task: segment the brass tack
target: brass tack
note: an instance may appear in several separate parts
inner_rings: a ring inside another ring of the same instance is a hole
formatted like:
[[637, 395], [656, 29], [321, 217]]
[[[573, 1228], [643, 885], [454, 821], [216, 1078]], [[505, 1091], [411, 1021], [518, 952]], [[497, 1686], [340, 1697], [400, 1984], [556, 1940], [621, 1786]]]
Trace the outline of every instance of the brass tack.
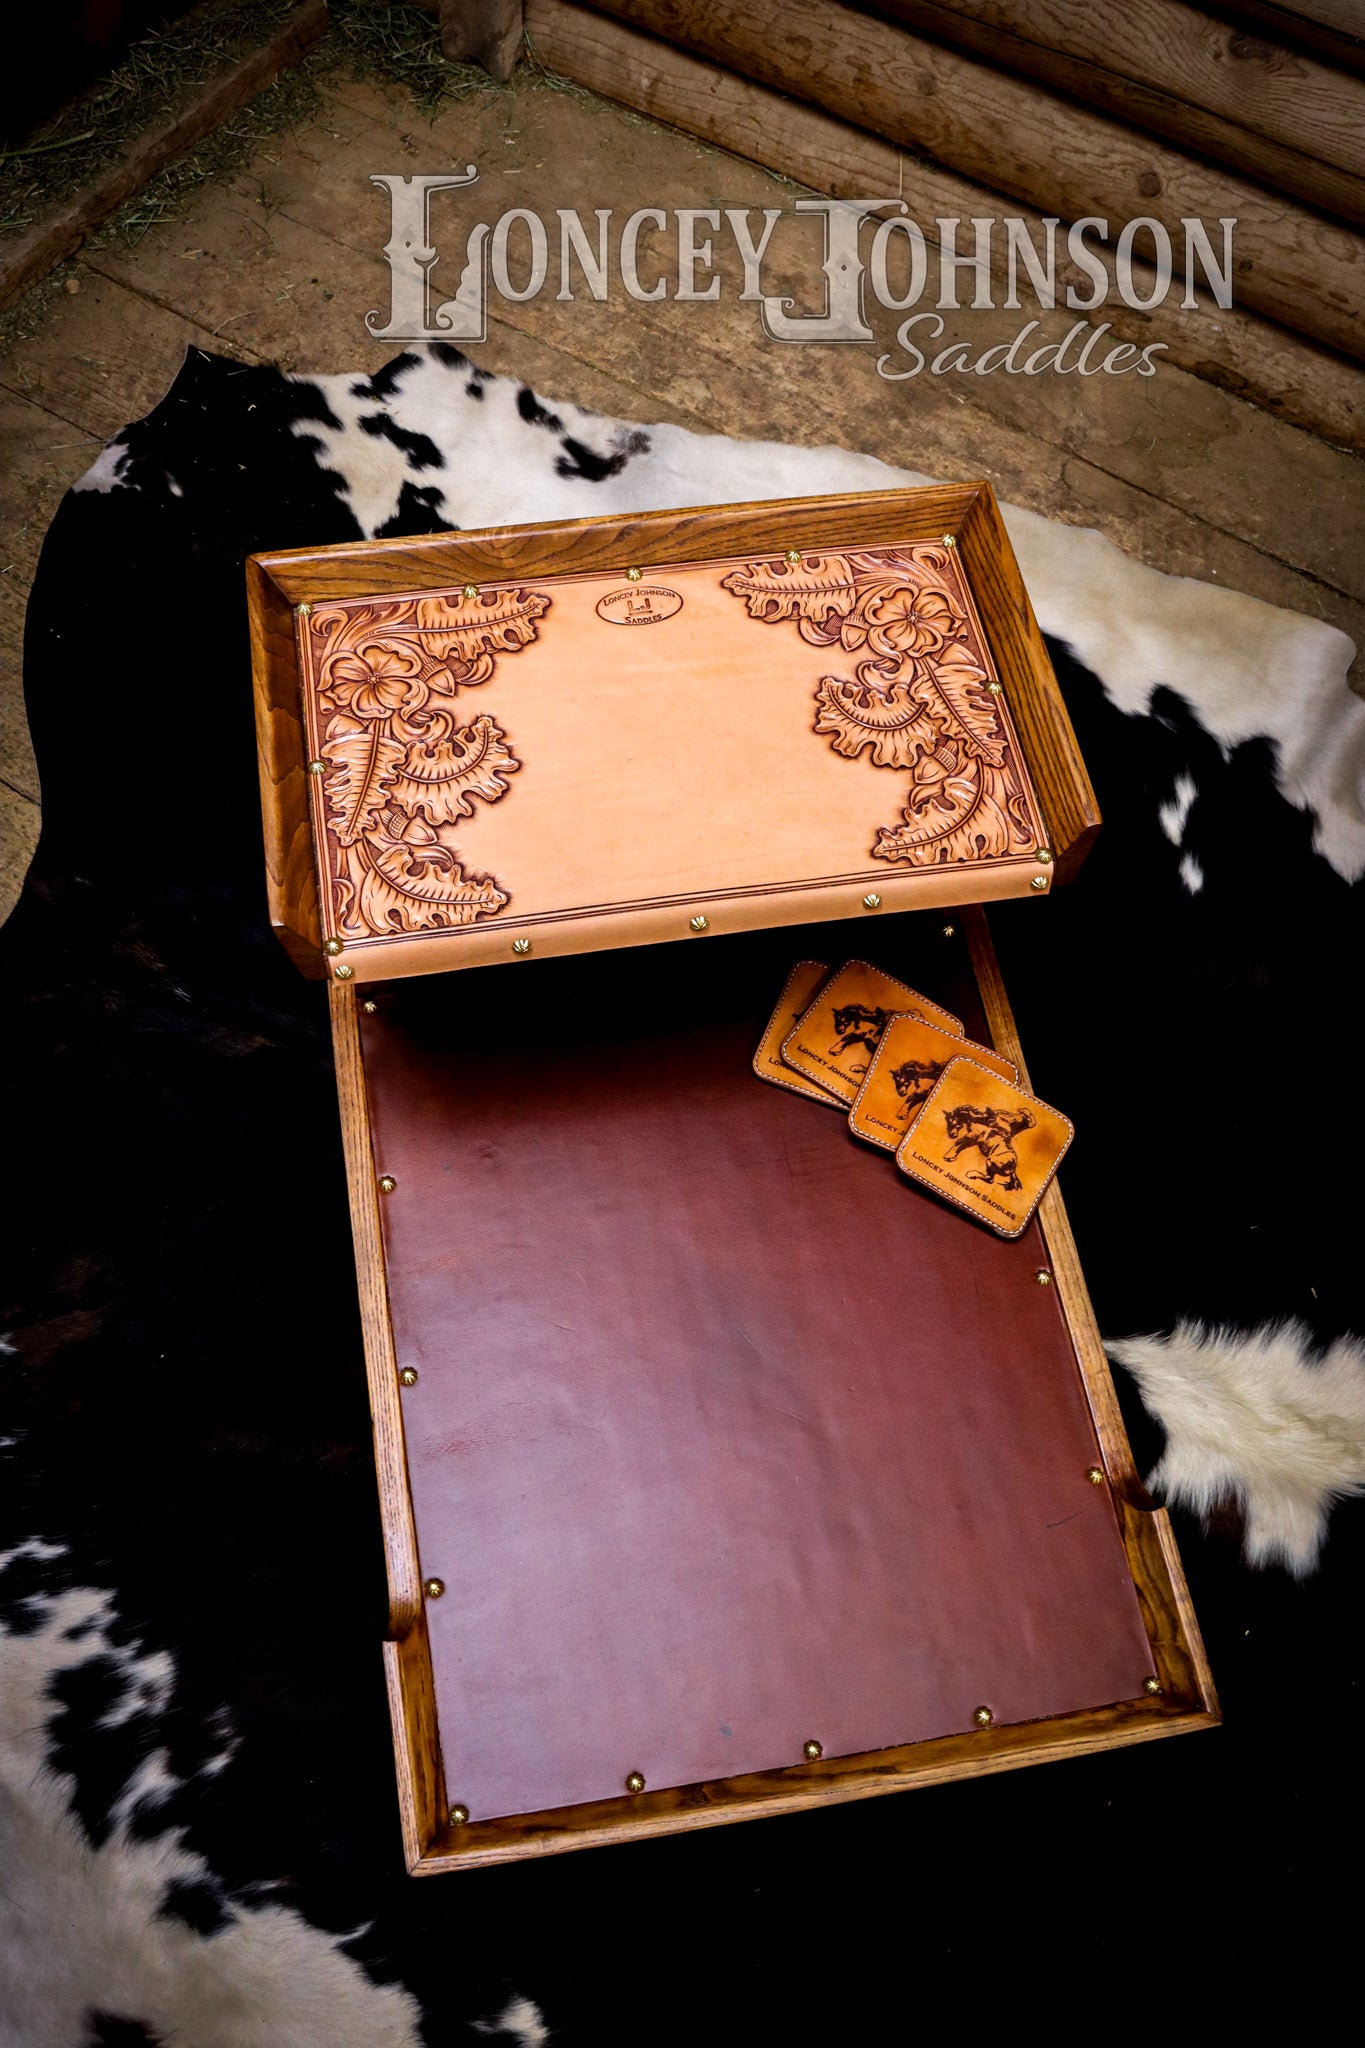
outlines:
[[1035, 858], [1039, 864], [1051, 864], [1053, 857], [1051, 851], [1046, 848], [1040, 848], [1036, 851]]
[[627, 580], [637, 582], [641, 580], [643, 572], [639, 567], [631, 567], [626, 572]]
[[308, 764], [308, 771], [311, 775], [320, 776], [326, 773], [327, 763], [321, 758], [311, 760]]
[[785, 559], [788, 564], [794, 566], [800, 565], [802, 561], [802, 556], [800, 550], [793, 548], [786, 551]]
[[698, 913], [690, 919], [690, 929], [696, 933], [703, 933], [709, 929], [709, 919], [703, 914]]
[[450, 1823], [454, 1826], [463, 1826], [469, 1822], [469, 1809], [463, 1803], [457, 1803], [450, 1808], [449, 1815]]
[[394, 1176], [386, 1174], [379, 1178], [378, 1186], [381, 1193], [390, 1194], [396, 1189], [397, 1183]]
[[353, 978], [353, 969], [349, 964], [341, 963], [334, 968], [334, 975], [338, 980], [346, 981]]
[[512, 952], [515, 956], [522, 957], [529, 955], [532, 951], [532, 942], [525, 938], [518, 938], [513, 940], [511, 948]]
[[626, 1790], [633, 1794], [637, 1794], [645, 1790], [645, 1778], [638, 1770], [633, 1770], [626, 1776], [625, 1783]]
[[1052, 1280], [1052, 1274], [1046, 1269], [1037, 1269], [1034, 1276], [1036, 1283], [1041, 1286], [1046, 1287], [1050, 1285]]
[[823, 1746], [821, 1742], [815, 1739], [809, 1739], [803, 1745], [803, 1757], [808, 1763], [820, 1760], [823, 1755]]
[[948, 548], [955, 548], [956, 544], [956, 540], [954, 535], [950, 533], [943, 536], [943, 545]]
[[1161, 1684], [1155, 1676], [1147, 1676], [1143, 1681], [1143, 1692], [1150, 1696], [1159, 1696], [1162, 1692]]
[[365, 1013], [369, 1015], [377, 1014], [378, 1009], [378, 1005], [373, 999], [366, 999], [362, 1006]]
[[424, 1591], [427, 1597], [431, 1599], [441, 1598], [446, 1590], [443, 1580], [433, 1577], [424, 1581]]
[[942, 929], [942, 937], [946, 940], [952, 939], [956, 934], [956, 927], [951, 924], [946, 924]]
[[406, 1387], [412, 1387], [418, 1383], [419, 1375], [417, 1369], [409, 1366], [399, 1370], [398, 1377], [400, 1384]]
[[982, 1705], [975, 1709], [972, 1717], [975, 1724], [980, 1727], [986, 1727], [992, 1724], [994, 1718], [992, 1709], [988, 1706]]
[[467, 583], [463, 589], [463, 595], [466, 600], [475, 600], [480, 596], [479, 585], [472, 583]]
[[1043, 876], [1035, 876], [1032, 880], [1031, 886], [1035, 890], [1046, 890], [1048, 886], [1047, 878]]
[[1086, 1477], [1090, 1484], [1097, 1486], [1104, 1484], [1105, 1480], [1105, 1475], [1102, 1469], [1096, 1466], [1087, 1469]]
[[296, 606], [296, 616], [305, 618], [311, 615], [313, 608], [312, 604], [308, 602], [304, 602]]
[[998, 681], [991, 681], [988, 685], [989, 692], [993, 695], [998, 696], [1003, 693], [1003, 684]]
[[879, 893], [873, 891], [868, 893], [862, 898], [863, 905], [866, 909], [875, 910], [881, 907], [882, 899]]
[[325, 941], [323, 951], [330, 956], [335, 956], [341, 953], [343, 949], [343, 943], [338, 939], [332, 938]]

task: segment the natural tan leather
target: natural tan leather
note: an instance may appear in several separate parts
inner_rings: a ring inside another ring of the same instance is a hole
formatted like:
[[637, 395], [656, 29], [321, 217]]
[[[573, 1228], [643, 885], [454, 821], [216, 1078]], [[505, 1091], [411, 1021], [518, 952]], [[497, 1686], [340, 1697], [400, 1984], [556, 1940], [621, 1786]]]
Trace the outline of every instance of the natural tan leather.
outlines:
[[849, 1127], [857, 1136], [894, 1153], [949, 1060], [966, 1053], [988, 1070], [1016, 1083], [1019, 1075], [1013, 1061], [913, 1015], [896, 1015], [887, 1024], [848, 1115]]
[[949, 1062], [899, 1147], [896, 1156], [899, 1169], [1008, 1239], [1022, 1234], [1072, 1140], [1075, 1128], [1060, 1112], [987, 1069], [977, 1058], [960, 1057]]
[[759, 1078], [826, 1104], [841, 1105], [838, 1098], [801, 1076], [784, 1062], [781, 1052], [782, 1044], [819, 990], [830, 977], [831, 970], [826, 963], [804, 959], [793, 966], [754, 1057], [753, 1068]]
[[324, 933], [357, 979], [490, 962], [510, 955], [592, 949], [704, 933], [846, 914], [867, 899], [873, 909], [1046, 891], [1051, 875], [1040, 812], [956, 550], [937, 542], [813, 554], [798, 561], [745, 557], [651, 569], [639, 579], [572, 573], [519, 583], [316, 604], [297, 621], [307, 748], [318, 770], [308, 780]]
[[846, 962], [818, 994], [782, 1044], [782, 1060], [845, 1108], [852, 1104], [871, 1061], [872, 1054], [891, 1016], [903, 1012], [930, 1020], [960, 1039], [964, 1029], [957, 1018], [901, 981], [860, 959]]

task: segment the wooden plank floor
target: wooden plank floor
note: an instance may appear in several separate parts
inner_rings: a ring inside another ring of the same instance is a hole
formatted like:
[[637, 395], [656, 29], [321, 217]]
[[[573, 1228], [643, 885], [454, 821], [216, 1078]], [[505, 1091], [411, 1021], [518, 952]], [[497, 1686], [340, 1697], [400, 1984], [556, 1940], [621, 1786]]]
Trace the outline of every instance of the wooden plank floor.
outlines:
[[[332, 79], [313, 120], [264, 144], [245, 172], [201, 189], [133, 250], [112, 242], [75, 260], [37, 330], [0, 361], [0, 431], [7, 488], [0, 513], [0, 801], [5, 815], [0, 915], [7, 911], [33, 850], [39, 793], [19, 697], [23, 608], [44, 531], [62, 494], [120, 425], [145, 413], [171, 382], [188, 343], [318, 373], [375, 369], [397, 350], [367, 336], [364, 312], [387, 306], [387, 201], [369, 176], [477, 163], [482, 181], [450, 211], [452, 224], [529, 206], [552, 226], [556, 207], [615, 208], [617, 226], [636, 207], [792, 206], [791, 184], [603, 101], [519, 74], [512, 88], [489, 88], [427, 120], [401, 90]], [[1002, 496], [1067, 522], [1095, 527], [1155, 567], [1228, 585], [1337, 624], [1365, 645], [1365, 465], [1180, 370], [1163, 364], [1152, 379], [941, 375], [891, 383], [876, 374], [876, 347], [785, 346], [765, 340], [755, 304], [740, 301], [740, 266], [728, 234], [717, 241], [723, 292], [716, 304], [634, 303], [615, 288], [606, 304], [556, 302], [552, 287], [521, 306], [493, 298], [488, 342], [470, 351], [484, 367], [525, 379], [549, 396], [645, 422], [669, 420], [704, 431], [853, 447], [949, 480], [987, 476]], [[806, 308], [819, 277], [818, 224], [781, 224], [772, 275]], [[940, 347], [961, 336], [975, 354], [1018, 331], [1024, 313], [948, 312]], [[1045, 315], [1035, 345], [1062, 337], [1072, 317]]]

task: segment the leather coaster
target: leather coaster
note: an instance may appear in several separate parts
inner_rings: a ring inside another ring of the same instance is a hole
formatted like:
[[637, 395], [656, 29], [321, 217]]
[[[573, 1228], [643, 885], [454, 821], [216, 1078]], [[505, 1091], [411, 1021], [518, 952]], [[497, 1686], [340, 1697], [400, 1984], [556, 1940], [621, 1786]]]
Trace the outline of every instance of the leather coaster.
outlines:
[[847, 1117], [853, 1134], [889, 1151], [896, 1150], [949, 1061], [959, 1056], [971, 1057], [990, 1072], [1016, 1084], [1019, 1076], [1013, 1063], [991, 1049], [959, 1037], [912, 1015], [895, 1015], [888, 1022]]
[[827, 964], [812, 960], [801, 960], [792, 968], [753, 1059], [753, 1068], [759, 1078], [826, 1104], [842, 1108], [842, 1101], [821, 1087], [812, 1085], [783, 1063], [781, 1052], [782, 1043], [825, 982], [830, 978], [831, 970]]
[[893, 1014], [904, 1013], [924, 1018], [961, 1040], [964, 1030], [959, 1020], [900, 981], [859, 959], [846, 962], [814, 999], [782, 1044], [782, 1060], [845, 1105], [852, 1105], [882, 1033]]
[[899, 1169], [1006, 1238], [1020, 1237], [1073, 1138], [1075, 1128], [1062, 1114], [981, 1065], [975, 1058], [957, 1057], [948, 1063], [896, 1152]]

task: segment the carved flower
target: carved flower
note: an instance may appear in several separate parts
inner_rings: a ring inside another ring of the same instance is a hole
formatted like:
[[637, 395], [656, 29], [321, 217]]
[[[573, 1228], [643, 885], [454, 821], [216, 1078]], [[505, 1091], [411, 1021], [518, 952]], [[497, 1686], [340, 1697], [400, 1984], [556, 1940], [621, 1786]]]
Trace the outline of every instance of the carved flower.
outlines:
[[425, 706], [428, 690], [420, 674], [420, 657], [411, 649], [397, 642], [372, 641], [362, 643], [355, 651], [338, 656], [327, 677], [326, 690], [340, 707], [363, 719], [377, 720], [397, 714], [410, 715]]
[[852, 650], [865, 645], [876, 655], [898, 659], [937, 655], [960, 634], [962, 621], [947, 597], [937, 590], [919, 591], [904, 583], [877, 583], [862, 595], [842, 626], [841, 637], [844, 646]]

